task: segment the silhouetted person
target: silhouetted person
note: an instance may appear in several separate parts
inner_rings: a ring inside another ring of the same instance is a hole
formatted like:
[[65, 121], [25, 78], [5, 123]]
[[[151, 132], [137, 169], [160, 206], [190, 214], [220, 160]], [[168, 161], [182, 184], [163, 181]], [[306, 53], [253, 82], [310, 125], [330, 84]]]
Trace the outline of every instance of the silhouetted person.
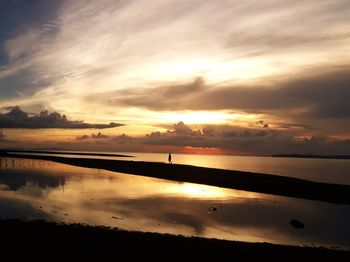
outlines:
[[169, 164], [172, 164], [172, 157], [170, 153], [169, 152], [168, 159]]

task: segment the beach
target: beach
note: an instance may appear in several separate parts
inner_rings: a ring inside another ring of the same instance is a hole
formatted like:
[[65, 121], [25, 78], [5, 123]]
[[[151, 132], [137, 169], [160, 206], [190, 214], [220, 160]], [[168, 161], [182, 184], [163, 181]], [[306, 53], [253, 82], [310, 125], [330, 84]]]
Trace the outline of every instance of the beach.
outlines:
[[[202, 258], [229, 259], [247, 258], [258, 259], [266, 258], [281, 261], [295, 261], [295, 259], [346, 259], [350, 257], [350, 252], [344, 251], [331, 250], [320, 247], [301, 247], [281, 245], [274, 245], [266, 243], [250, 243], [193, 237], [186, 237], [167, 234], [147, 233], [129, 231], [121, 230], [116, 228], [96, 227], [78, 224], [61, 224], [39, 220], [29, 222], [25, 222], [18, 220], [0, 220], [0, 227], [2, 238], [8, 239], [2, 247], [5, 251], [14, 249], [29, 250], [40, 247], [41, 250], [54, 251], [58, 257], [71, 256], [89, 257], [91, 255], [97, 255], [101, 258], [110, 256], [110, 260], [115, 257], [126, 259], [134, 258], [149, 259], [163, 259], [167, 258], [176, 259]], [[33, 253], [28, 253], [27, 257], [38, 256]]]

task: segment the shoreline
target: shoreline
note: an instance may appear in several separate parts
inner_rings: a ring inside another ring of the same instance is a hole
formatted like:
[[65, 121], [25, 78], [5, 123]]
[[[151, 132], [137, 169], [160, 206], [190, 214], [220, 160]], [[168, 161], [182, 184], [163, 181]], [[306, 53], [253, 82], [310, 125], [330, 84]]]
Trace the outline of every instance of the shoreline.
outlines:
[[0, 150], [0, 157], [6, 157], [32, 159], [44, 160], [81, 167], [103, 169], [128, 174], [138, 175], [170, 180], [184, 182], [196, 183], [233, 189], [249, 191], [283, 196], [322, 201], [338, 204], [350, 204], [350, 185], [345, 185], [314, 182], [295, 178], [266, 174], [240, 171], [210, 168], [187, 165], [137, 161], [129, 160], [115, 160], [82, 158], [69, 158], [53, 156], [17, 154], [9, 154]]
[[47, 154], [66, 155], [75, 155], [94, 156], [99, 156], [118, 157], [122, 157], [131, 158], [135, 156], [118, 154], [100, 153], [93, 153], [75, 152], [63, 151], [65, 152], [57, 151], [47, 151], [29, 150], [0, 150], [0, 154], [5, 153], [26, 153], [43, 154]]
[[271, 155], [271, 157], [282, 158], [295, 158], [312, 159], [325, 159], [344, 160], [350, 160], [350, 155], [324, 155], [306, 154], [273, 154], [275, 155]]
[[18, 249], [34, 247], [39, 250], [50, 249], [56, 250], [62, 254], [71, 254], [71, 252], [84, 256], [95, 252], [103, 256], [108, 254], [112, 254], [120, 256], [135, 257], [166, 258], [173, 257], [180, 258], [189, 257], [204, 258], [208, 257], [223, 258], [223, 257], [242, 258], [250, 257], [258, 259], [262, 257], [277, 259], [283, 261], [291, 261], [297, 258], [338, 258], [348, 258], [350, 255], [350, 251], [346, 250], [327, 249], [323, 247], [295, 246], [265, 243], [254, 243], [238, 241], [233, 241], [176, 235], [134, 231], [128, 231], [117, 228], [112, 228], [100, 226], [93, 226], [82, 224], [68, 224], [44, 221], [44, 220], [23, 221], [18, 219], [10, 219], [6, 220], [0, 219], [0, 229], [2, 236], [6, 241], [2, 246], [5, 248], [13, 248]]

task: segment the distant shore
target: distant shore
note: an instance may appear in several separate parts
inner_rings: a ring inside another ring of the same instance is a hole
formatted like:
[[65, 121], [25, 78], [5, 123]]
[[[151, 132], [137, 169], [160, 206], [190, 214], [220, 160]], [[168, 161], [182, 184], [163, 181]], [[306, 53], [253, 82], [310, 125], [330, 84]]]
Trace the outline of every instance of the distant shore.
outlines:
[[349, 159], [350, 161], [350, 155], [324, 155], [306, 154], [275, 154], [270, 156], [275, 157], [279, 157], [284, 158], [282, 157], [289, 158], [309, 158], [326, 159]]
[[65, 152], [59, 151], [49, 151], [31, 150], [0, 150], [0, 154], [3, 153], [26, 153], [43, 154], [47, 154], [66, 155], [75, 155], [94, 156], [98, 156], [117, 157], [134, 157], [130, 155], [115, 154], [105, 153], [91, 153], [79, 152], [75, 152], [63, 151]]
[[28, 222], [13, 219], [11, 220], [0, 220], [0, 230], [3, 241], [2, 246], [3, 253], [8, 251], [9, 248], [20, 251], [26, 248], [34, 252], [27, 253], [26, 256], [37, 256], [45, 254], [42, 250], [49, 251], [54, 251], [54, 253], [49, 253], [48, 257], [64, 255], [68, 257], [72, 254], [84, 257], [94, 254], [99, 254], [100, 258], [109, 255], [112, 261], [114, 257], [127, 259], [132, 257], [149, 258], [161, 258], [164, 260], [176, 258], [203, 258], [214, 257], [218, 259], [229, 258], [235, 259], [240, 258], [253, 258], [261, 260], [261, 258], [268, 258], [280, 261], [295, 261], [296, 258], [311, 259], [319, 258], [326, 259], [344, 259], [349, 258], [350, 252], [323, 248], [319, 247], [304, 247], [281, 245], [265, 243], [253, 243], [191, 237], [178, 236], [167, 234], [137, 232], [103, 227], [97, 227], [79, 224], [62, 224], [40, 220]]
[[340, 204], [350, 204], [350, 185], [341, 185], [315, 182], [294, 178], [267, 174], [230, 170], [200, 167], [188, 165], [172, 164], [153, 162], [99, 159], [81, 158], [70, 158], [53, 156], [17, 154], [12, 153], [0, 152], [0, 156], [7, 157], [33, 159], [45, 160], [82, 167], [102, 169], [123, 173], [146, 176], [177, 181], [197, 183], [202, 184], [248, 191], [314, 200]]

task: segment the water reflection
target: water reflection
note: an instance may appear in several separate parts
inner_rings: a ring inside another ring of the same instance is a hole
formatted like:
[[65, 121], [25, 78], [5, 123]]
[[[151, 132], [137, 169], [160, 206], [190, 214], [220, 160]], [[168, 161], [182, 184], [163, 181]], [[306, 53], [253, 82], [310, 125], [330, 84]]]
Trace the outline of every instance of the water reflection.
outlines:
[[0, 184], [7, 186], [9, 190], [16, 191], [21, 188], [27, 185], [33, 185], [43, 189], [49, 187], [56, 188], [54, 187], [64, 186], [65, 182], [65, 176], [61, 175], [51, 175], [47, 174], [47, 168], [51, 169], [51, 165], [48, 161], [45, 166], [45, 161], [38, 161], [10, 158], [0, 158]]
[[0, 193], [0, 204], [1, 218], [10, 218], [33, 219], [33, 218], [40, 219], [49, 219], [50, 215], [34, 206], [29, 202], [15, 197], [14, 198], [6, 196]]
[[[216, 168], [239, 170], [251, 172], [265, 173], [304, 179], [319, 182], [342, 184], [346, 184], [350, 185], [350, 176], [348, 175], [350, 171], [350, 161], [345, 159], [321, 159], [299, 158], [283, 158], [269, 157], [247, 156], [210, 155], [173, 154], [173, 162], [177, 164], [184, 164]], [[157, 153], [135, 153], [119, 152], [119, 154], [130, 155], [134, 156], [133, 160], [139, 161], [162, 162], [166, 162], [168, 155]], [[50, 154], [32, 154], [37, 155], [48, 155], [73, 158], [81, 158], [114, 159], [125, 160], [125, 158], [116, 157], [100, 156], [72, 155], [68, 154], [64, 155]], [[84, 153], [94, 153], [88, 151]], [[107, 153], [105, 152], [96, 152], [99, 153]]]
[[[39, 218], [58, 221], [86, 223], [96, 225], [103, 225], [133, 230], [161, 232], [238, 240], [280, 243], [302, 245], [312, 245], [337, 246], [350, 249], [350, 206], [334, 204], [275, 196], [188, 183], [181, 183], [158, 179], [122, 174], [101, 170], [82, 168], [44, 161], [34, 160], [12, 159], [1, 159], [0, 172], [0, 218], [9, 217], [19, 217], [28, 219]], [[304, 229], [296, 230], [289, 225], [290, 220], [296, 218], [306, 224]]]

